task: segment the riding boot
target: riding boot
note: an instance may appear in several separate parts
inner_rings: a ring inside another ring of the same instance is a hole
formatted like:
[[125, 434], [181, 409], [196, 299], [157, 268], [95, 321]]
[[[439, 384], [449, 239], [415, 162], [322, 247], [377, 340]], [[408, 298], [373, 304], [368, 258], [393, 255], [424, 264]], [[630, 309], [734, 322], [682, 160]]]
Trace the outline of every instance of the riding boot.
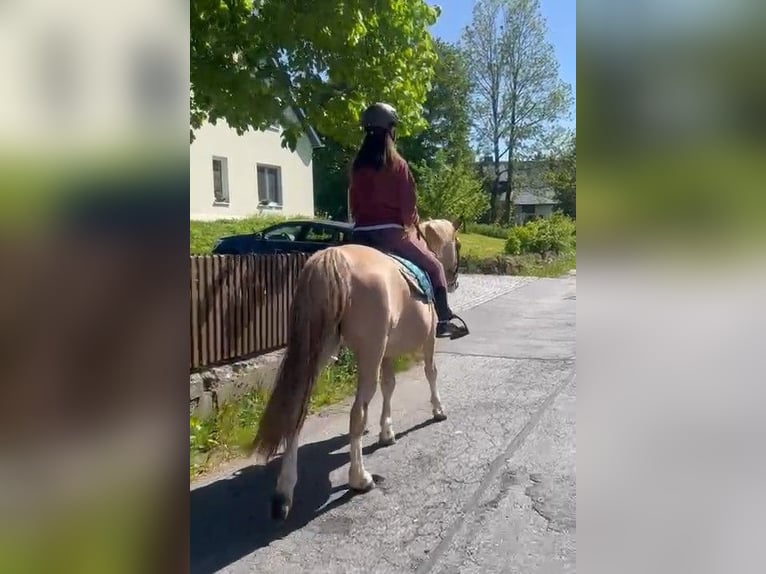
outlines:
[[443, 322], [449, 321], [454, 315], [448, 304], [447, 295], [447, 291], [445, 287], [439, 287], [434, 289], [434, 300], [438, 321]]
[[454, 339], [459, 338], [468, 334], [467, 327], [457, 325], [451, 322], [455, 316], [448, 304], [447, 297], [447, 291], [445, 287], [434, 288], [434, 302], [437, 315], [437, 329], [436, 336], [439, 338], [449, 338]]

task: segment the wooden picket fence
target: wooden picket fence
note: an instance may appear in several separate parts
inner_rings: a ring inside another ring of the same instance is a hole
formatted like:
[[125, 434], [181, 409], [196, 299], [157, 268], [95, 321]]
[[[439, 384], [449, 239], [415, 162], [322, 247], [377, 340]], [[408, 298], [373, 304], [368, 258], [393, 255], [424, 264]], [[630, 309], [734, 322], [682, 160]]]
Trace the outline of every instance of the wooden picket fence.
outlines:
[[299, 273], [309, 256], [302, 254], [260, 256], [250, 255], [238, 256], [208, 255], [191, 257], [191, 370], [217, 365], [274, 351], [286, 345], [287, 339], [288, 313]]

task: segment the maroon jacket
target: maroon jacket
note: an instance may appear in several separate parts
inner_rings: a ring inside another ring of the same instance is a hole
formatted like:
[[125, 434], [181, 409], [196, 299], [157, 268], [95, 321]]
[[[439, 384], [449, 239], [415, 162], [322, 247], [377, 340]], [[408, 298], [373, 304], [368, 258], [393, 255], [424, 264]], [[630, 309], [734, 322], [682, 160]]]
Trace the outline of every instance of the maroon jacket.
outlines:
[[415, 183], [406, 161], [402, 159], [391, 169], [384, 168], [379, 171], [369, 168], [363, 168], [352, 174], [349, 196], [351, 214], [356, 226], [368, 226], [390, 224], [397, 224], [407, 228], [417, 222]]

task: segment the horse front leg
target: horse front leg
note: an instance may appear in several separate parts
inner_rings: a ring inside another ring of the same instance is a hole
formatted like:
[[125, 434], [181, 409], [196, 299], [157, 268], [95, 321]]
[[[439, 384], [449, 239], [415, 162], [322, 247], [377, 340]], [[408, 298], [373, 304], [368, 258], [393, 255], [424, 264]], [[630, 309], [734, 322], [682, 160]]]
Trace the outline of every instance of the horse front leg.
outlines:
[[383, 352], [381, 348], [380, 353], [357, 355], [358, 371], [358, 383], [356, 396], [350, 412], [350, 453], [349, 486], [353, 489], [359, 491], [366, 491], [374, 487], [373, 479], [370, 473], [365, 470], [362, 458], [362, 439], [365, 428], [366, 418], [365, 414], [376, 390]]
[[391, 400], [396, 384], [394, 369], [394, 363], [392, 359], [387, 358], [382, 361], [381, 376], [381, 389], [383, 397], [383, 403], [381, 412], [379, 441], [381, 445], [386, 446], [394, 444], [396, 439], [392, 426], [391, 411]]
[[432, 334], [424, 346], [424, 366], [425, 374], [429, 384], [431, 396], [432, 413], [435, 421], [443, 421], [447, 418], [438, 392], [437, 383], [437, 379], [438, 371], [435, 362], [435, 334]]

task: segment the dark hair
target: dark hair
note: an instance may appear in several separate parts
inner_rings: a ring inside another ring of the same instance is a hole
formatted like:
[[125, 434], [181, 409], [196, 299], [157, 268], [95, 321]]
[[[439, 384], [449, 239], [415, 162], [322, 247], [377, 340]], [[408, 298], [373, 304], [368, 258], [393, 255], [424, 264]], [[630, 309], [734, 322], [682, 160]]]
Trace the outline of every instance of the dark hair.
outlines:
[[390, 131], [377, 128], [368, 128], [361, 146], [352, 164], [352, 173], [368, 166], [378, 171], [384, 168], [391, 168], [399, 162], [401, 158], [396, 149], [395, 143]]

